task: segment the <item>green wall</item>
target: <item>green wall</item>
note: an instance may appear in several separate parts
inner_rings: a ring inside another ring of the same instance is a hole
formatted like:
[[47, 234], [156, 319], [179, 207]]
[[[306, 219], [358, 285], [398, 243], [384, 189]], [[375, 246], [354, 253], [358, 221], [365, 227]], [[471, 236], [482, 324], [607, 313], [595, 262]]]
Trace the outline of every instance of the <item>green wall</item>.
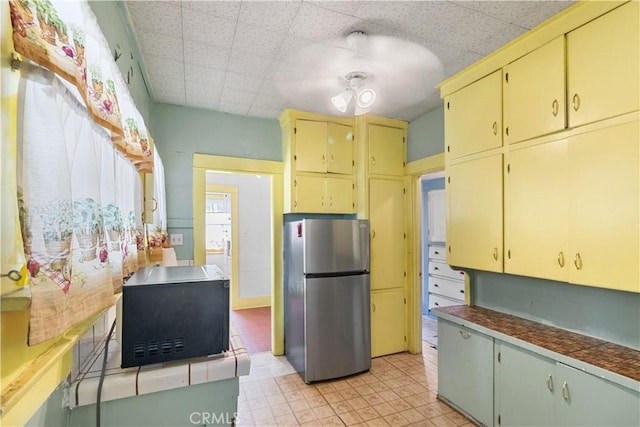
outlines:
[[407, 134], [407, 161], [410, 162], [444, 152], [444, 109], [440, 107], [409, 123]]
[[278, 161], [282, 161], [281, 136], [279, 122], [275, 119], [255, 118], [202, 109], [165, 104], [153, 104], [151, 111], [151, 126], [156, 146], [163, 162], [165, 173], [167, 216], [167, 228], [170, 233], [182, 233], [184, 245], [174, 247], [178, 260], [193, 260], [193, 193], [192, 170], [194, 153]]

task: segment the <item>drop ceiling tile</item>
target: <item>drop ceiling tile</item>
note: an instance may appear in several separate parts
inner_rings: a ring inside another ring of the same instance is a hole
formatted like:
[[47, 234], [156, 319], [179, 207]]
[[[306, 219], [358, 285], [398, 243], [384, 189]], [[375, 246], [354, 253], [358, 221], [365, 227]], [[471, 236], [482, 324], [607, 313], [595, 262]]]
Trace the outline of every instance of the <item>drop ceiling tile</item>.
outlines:
[[233, 49], [238, 50], [252, 54], [256, 54], [266, 56], [272, 56], [276, 54], [286, 36], [286, 32], [277, 32], [245, 24], [238, 24], [233, 41]]
[[298, 12], [290, 29], [289, 34], [308, 40], [330, 42], [340, 35], [345, 28], [357, 21], [356, 18], [312, 5], [311, 4], [303, 3]]
[[185, 39], [184, 42], [184, 62], [208, 67], [209, 68], [220, 70], [226, 70], [229, 61], [230, 51], [227, 49], [215, 46], [208, 45], [203, 43]]
[[247, 115], [254, 117], [277, 119], [284, 109], [264, 107], [253, 105], [248, 111]]
[[574, 3], [573, 1], [510, 1], [506, 2], [502, 1], [459, 1], [454, 3], [456, 3], [463, 7], [475, 10], [509, 23], [530, 29]]
[[184, 81], [184, 63], [180, 60], [173, 60], [152, 55], [148, 55], [144, 61], [146, 69], [153, 82], [154, 78], [161, 77], [166, 77], [178, 81]]
[[184, 81], [175, 81], [171, 79], [166, 79], [159, 82], [154, 86], [153, 93], [153, 97], [154, 101], [181, 105], [185, 105], [185, 88]]
[[253, 106], [258, 107], [284, 110], [286, 105], [286, 101], [278, 96], [267, 96], [259, 93], [253, 102]]
[[366, 1], [361, 3], [360, 6], [354, 14], [356, 17], [370, 21], [379, 24], [391, 26], [396, 26], [404, 22], [412, 17], [418, 7], [418, 2], [399, 1]]
[[216, 109], [219, 103], [222, 90], [222, 86], [203, 85], [195, 81], [187, 81], [185, 90], [186, 94], [186, 100], [189, 105], [194, 105], [203, 108]]
[[243, 115], [247, 115], [248, 111], [250, 107], [250, 104], [239, 104], [231, 102], [221, 100], [219, 107], [219, 111], [235, 114]]
[[231, 89], [239, 90], [247, 92], [257, 93], [260, 89], [264, 81], [264, 77], [253, 76], [249, 76], [238, 73], [227, 73], [226, 78], [224, 83], [224, 87]]
[[469, 46], [469, 50], [486, 56], [522, 34], [527, 31], [527, 30], [522, 27], [506, 23], [500, 26], [499, 30], [483, 39], [479, 39], [472, 42]]
[[248, 106], [252, 104], [257, 95], [257, 92], [248, 92], [224, 87], [222, 91], [221, 98], [221, 103], [245, 104]]
[[182, 1], [183, 8], [189, 9], [235, 22], [237, 19], [239, 14], [241, 2], [239, 1]]
[[484, 56], [471, 52], [467, 51], [458, 57], [449, 61], [443, 62], [445, 76], [452, 76], [463, 69], [469, 66], [483, 58]]
[[246, 2], [241, 2], [241, 7], [238, 21], [243, 23], [262, 28], [286, 33], [289, 29], [295, 17], [302, 2], [300, 1], [264, 1]]
[[227, 71], [238, 72], [246, 75], [255, 76], [264, 76], [269, 73], [273, 64], [273, 57], [252, 54], [250, 53], [237, 50], [231, 51]]
[[362, 2], [355, 0], [346, 0], [344, 1], [311, 1], [305, 2], [312, 5], [330, 10], [344, 14], [354, 16], [356, 12], [360, 6]]
[[183, 35], [185, 39], [193, 40], [215, 46], [226, 48], [230, 48], [232, 44], [235, 30], [235, 21], [233, 21], [201, 13], [196, 10], [186, 8], [183, 9], [182, 24], [184, 32]]
[[221, 92], [225, 79], [226, 72], [221, 70], [214, 69], [193, 64], [185, 63], [185, 81], [189, 84], [190, 82], [201, 87], [203, 86], [207, 88], [211, 87], [216, 88]]
[[462, 32], [467, 33], [467, 29], [456, 24], [467, 16], [472, 15], [473, 12], [456, 4], [437, 1], [439, 2], [421, 2], [417, 3], [412, 15], [401, 23], [398, 23], [405, 32], [412, 34], [425, 40], [429, 39], [438, 41], [447, 44], [445, 40], [453, 34]]
[[145, 31], [137, 35], [138, 43], [143, 57], [150, 56], [182, 60], [184, 52], [183, 41], [181, 38], [172, 37], [149, 31]]
[[139, 30], [156, 32], [167, 36], [182, 37], [182, 24], [181, 20], [175, 18], [181, 16], [182, 10], [180, 6], [169, 2], [147, 1], [128, 1], [127, 5], [136, 34]]

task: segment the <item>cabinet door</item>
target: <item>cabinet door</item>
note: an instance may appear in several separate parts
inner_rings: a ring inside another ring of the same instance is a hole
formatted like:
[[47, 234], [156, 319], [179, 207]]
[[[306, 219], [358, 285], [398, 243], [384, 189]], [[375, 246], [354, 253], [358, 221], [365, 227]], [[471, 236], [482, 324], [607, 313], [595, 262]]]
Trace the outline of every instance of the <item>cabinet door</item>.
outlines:
[[326, 203], [326, 212], [333, 213], [353, 213], [355, 210], [353, 180], [349, 178], [336, 178], [332, 177], [325, 179]]
[[505, 259], [505, 272], [527, 276], [566, 281], [568, 268], [567, 239], [568, 210], [567, 169], [567, 140], [559, 140], [511, 152], [509, 156], [505, 190], [506, 196], [505, 238], [507, 255]]
[[636, 121], [577, 135], [569, 139], [569, 256], [569, 281], [574, 283], [635, 292], [640, 292], [640, 175], [639, 170], [640, 124]]
[[295, 138], [296, 142], [295, 157], [295, 168], [297, 171], [320, 172], [326, 172], [327, 122], [320, 122], [304, 120], [297, 120], [296, 125]]
[[448, 168], [446, 185], [448, 197], [447, 224], [448, 251], [447, 256], [448, 265], [500, 272], [503, 270], [503, 252], [502, 153], [453, 165]]
[[493, 379], [494, 374], [493, 367], [494, 348], [493, 338], [464, 327], [454, 324], [440, 318], [438, 322], [438, 395], [484, 425], [493, 425]]
[[309, 176], [302, 176], [298, 175], [294, 181], [295, 190], [294, 211], [304, 213], [320, 213], [325, 212], [325, 182], [323, 177]]
[[640, 67], [639, 63], [640, 41], [639, 26], [640, 2], [632, 1], [567, 34], [567, 70], [569, 126], [572, 127], [640, 109]]
[[502, 146], [502, 70], [493, 73], [444, 98], [445, 108], [444, 112], [446, 151], [450, 159], [495, 148]]
[[371, 256], [371, 290], [396, 287], [402, 287], [404, 283], [404, 260], [405, 256], [404, 225], [404, 191], [403, 180], [370, 179], [370, 224], [371, 242], [370, 246]]
[[564, 36], [561, 36], [521, 58], [504, 68], [504, 111], [505, 141], [510, 144], [563, 129], [565, 125], [565, 59]]
[[404, 291], [401, 289], [381, 291], [371, 293], [371, 298], [372, 304], [371, 311], [371, 340], [372, 346], [371, 355], [374, 357], [401, 352], [406, 349], [405, 334], [405, 314]]
[[327, 156], [327, 172], [341, 174], [352, 174], [353, 168], [353, 128], [349, 126], [332, 123], [328, 123]]
[[404, 133], [403, 129], [371, 124], [368, 126], [369, 138], [369, 174], [375, 174], [399, 176], [404, 176], [405, 149], [404, 151]]
[[560, 385], [555, 373], [555, 361], [501, 342], [496, 342], [496, 351], [500, 356], [496, 357], [495, 370], [495, 414], [496, 424], [503, 426], [550, 426], [558, 424], [554, 408], [555, 402], [559, 393]]
[[559, 362], [556, 366], [558, 379], [556, 386], [557, 390], [558, 419], [555, 424], [569, 426], [640, 426], [640, 393], [605, 380], [563, 364]]

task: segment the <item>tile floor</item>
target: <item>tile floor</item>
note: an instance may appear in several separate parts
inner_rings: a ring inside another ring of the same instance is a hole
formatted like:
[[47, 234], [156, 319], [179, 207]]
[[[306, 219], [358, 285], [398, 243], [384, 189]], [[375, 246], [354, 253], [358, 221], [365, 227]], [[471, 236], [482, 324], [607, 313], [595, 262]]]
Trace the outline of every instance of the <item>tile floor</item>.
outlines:
[[419, 355], [401, 353], [373, 359], [370, 372], [342, 379], [306, 385], [283, 356], [274, 356], [268, 352], [251, 355], [251, 375], [240, 378], [240, 395], [238, 401], [238, 426], [401, 426], [410, 425], [432, 427], [469, 427], [473, 425], [468, 419], [447, 405], [437, 400], [437, 350], [423, 341], [423, 353]]
[[250, 354], [265, 352], [271, 350], [271, 312], [270, 307], [264, 307], [260, 308], [235, 310], [230, 310], [230, 321], [237, 332], [242, 338], [243, 343]]

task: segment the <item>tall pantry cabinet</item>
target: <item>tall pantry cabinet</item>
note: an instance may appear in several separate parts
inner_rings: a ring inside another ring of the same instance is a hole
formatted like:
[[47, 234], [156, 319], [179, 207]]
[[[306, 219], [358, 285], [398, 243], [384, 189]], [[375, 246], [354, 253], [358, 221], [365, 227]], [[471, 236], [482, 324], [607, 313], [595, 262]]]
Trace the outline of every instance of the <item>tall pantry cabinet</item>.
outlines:
[[406, 350], [406, 304], [405, 287], [407, 266], [406, 223], [406, 193], [404, 179], [407, 122], [371, 116], [360, 116], [356, 118], [339, 118], [286, 109], [280, 118], [283, 140], [285, 213], [316, 214], [322, 213], [347, 214], [370, 220], [372, 357], [399, 352]]

